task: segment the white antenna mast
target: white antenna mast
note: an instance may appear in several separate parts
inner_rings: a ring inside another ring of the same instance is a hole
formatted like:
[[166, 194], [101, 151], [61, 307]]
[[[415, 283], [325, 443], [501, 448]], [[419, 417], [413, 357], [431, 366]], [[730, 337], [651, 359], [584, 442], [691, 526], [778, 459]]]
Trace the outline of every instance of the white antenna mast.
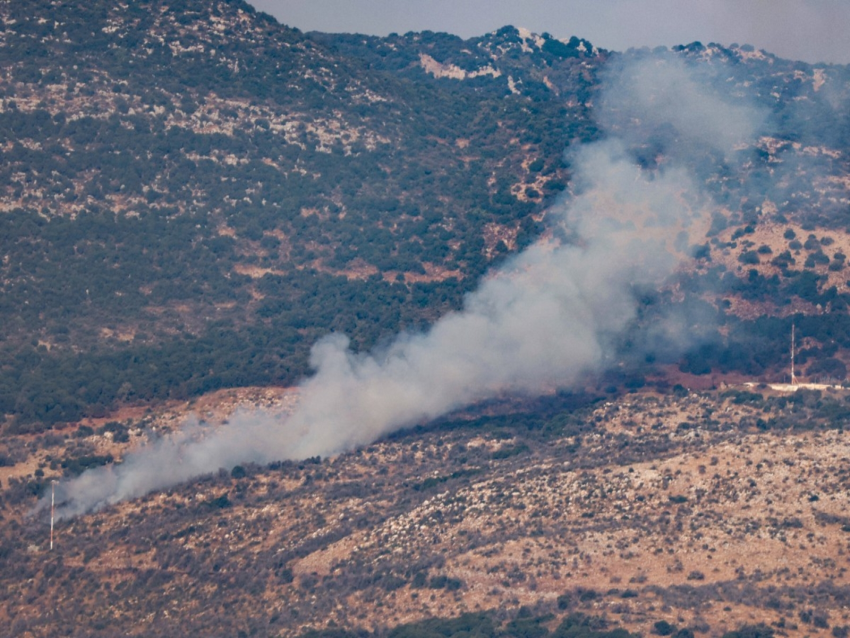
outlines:
[[55, 487], [56, 481], [51, 479], [51, 509], [50, 532], [50, 550], [53, 551], [54, 541], [54, 519], [55, 497]]
[[795, 372], [795, 325], [792, 321], [791, 349], [790, 355], [791, 369], [791, 384], [796, 386], [797, 382]]

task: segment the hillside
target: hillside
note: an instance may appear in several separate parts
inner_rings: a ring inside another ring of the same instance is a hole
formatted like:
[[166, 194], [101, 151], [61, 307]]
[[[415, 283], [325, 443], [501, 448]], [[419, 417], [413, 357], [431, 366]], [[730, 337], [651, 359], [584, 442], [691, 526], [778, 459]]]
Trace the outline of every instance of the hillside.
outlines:
[[[571, 180], [563, 149], [599, 137], [599, 114], [592, 111], [609, 60], [623, 59], [576, 37], [566, 42], [509, 27], [469, 41], [427, 32], [383, 39], [299, 33], [238, 2], [88, 3], [85, 8], [45, 1], [3, 4], [1, 130], [4, 161], [2, 260], [0, 407], [12, 429], [29, 429], [107, 412], [121, 404], [193, 396], [222, 387], [292, 383], [308, 372], [307, 351], [317, 338], [333, 330], [351, 335], [355, 349], [366, 349], [401, 330], [425, 326], [458, 304], [488, 267], [526, 245], [540, 232], [542, 216]], [[741, 150], [738, 171], [731, 174], [718, 158], [696, 153], [688, 159], [722, 207], [718, 219], [733, 230], [787, 223], [842, 232], [846, 228], [848, 115], [839, 107], [849, 93], [847, 68], [789, 62], [744, 46], [734, 50], [696, 43], [674, 51], [729, 94], [769, 109], [776, 126], [752, 148]], [[733, 328], [711, 338], [712, 364], [765, 328], [737, 318], [718, 303], [749, 284], [744, 273], [706, 268], [693, 288], [715, 292], [712, 302]], [[806, 277], [827, 271], [818, 254], [813, 265], [796, 264], [779, 286], [816, 307], [830, 294], [825, 279], [812, 286]], [[671, 151], [671, 141], [660, 128], [633, 150], [647, 167]], [[775, 374], [780, 355], [758, 349], [733, 367], [751, 374]], [[714, 236], [711, 256], [731, 247]], [[758, 193], [770, 181], [773, 200]], [[607, 125], [617, 131], [616, 112]]]
[[[791, 62], [747, 46], [693, 43], [666, 49], [608, 52], [577, 36], [562, 38], [510, 26], [468, 40], [432, 31], [377, 37], [299, 32], [255, 11], [242, 0], [147, 0], [131, 3], [0, 2], [0, 589], [0, 622], [13, 636], [218, 635], [329, 638], [628, 638], [649, 634], [682, 638], [846, 637], [848, 633], [847, 518], [850, 333], [850, 67]], [[792, 324], [798, 377], [830, 384], [823, 390], [778, 391], [765, 383], [787, 380]], [[46, 495], [55, 479], [60, 500], [55, 549], [50, 550]], [[94, 497], [75, 503], [87, 484]]]
[[566, 171], [559, 159], [566, 139], [593, 135], [585, 109], [548, 101], [531, 109], [530, 101], [441, 90], [367, 70], [359, 59], [344, 57], [238, 3], [90, 3], [86, 9], [55, 3], [4, 4], [2, 130], [4, 150], [2, 309], [4, 360], [18, 362], [0, 375], [0, 409], [20, 421], [56, 422], [99, 413], [119, 401], [186, 396], [221, 387], [294, 381], [306, 372], [306, 350], [314, 339], [330, 330], [344, 331], [363, 347], [406, 326], [422, 325], [453, 305], [493, 259], [529, 240], [548, 194], [564, 189]]
[[[307, 629], [386, 630], [402, 623], [495, 610], [501, 622], [515, 618], [521, 607], [551, 628], [569, 614], [581, 613], [646, 636], [660, 623], [715, 637], [744, 625], [764, 624], [781, 636], [836, 636], [848, 626], [847, 537], [847, 396], [801, 390], [793, 395], [735, 390], [693, 394], [680, 387], [674, 394], [636, 393], [614, 400], [588, 395], [560, 395], [496, 417], [450, 419], [332, 459], [241, 467], [57, 525], [55, 551], [49, 552], [45, 519], [21, 520], [14, 514], [29, 501], [27, 484], [5, 476], [1, 615], [17, 636], [55, 636], [60, 627], [78, 627], [77, 635], [174, 635], [174, 630], [212, 635], [298, 635]], [[141, 437], [175, 427], [182, 411], [175, 405], [171, 410], [35, 439], [14, 439], [20, 468], [39, 466], [46, 475], [107, 453], [117, 456]], [[277, 392], [241, 396], [221, 394], [193, 407], [214, 426], [240, 403], [291, 410], [292, 394]]]

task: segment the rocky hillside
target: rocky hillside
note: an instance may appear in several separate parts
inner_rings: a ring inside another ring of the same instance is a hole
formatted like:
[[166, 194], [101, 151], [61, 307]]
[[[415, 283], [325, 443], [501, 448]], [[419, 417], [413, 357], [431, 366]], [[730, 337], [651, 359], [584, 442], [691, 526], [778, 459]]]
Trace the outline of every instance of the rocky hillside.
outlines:
[[[74, 4], [42, 0], [0, 4], [0, 149], [2, 161], [0, 260], [0, 409], [7, 429], [26, 430], [103, 414], [121, 405], [194, 396], [219, 388], [293, 383], [308, 371], [307, 352], [317, 338], [333, 330], [351, 335], [355, 349], [368, 348], [403, 329], [421, 328], [454, 307], [490, 266], [529, 243], [541, 230], [547, 208], [568, 189], [571, 173], [563, 149], [600, 137], [600, 119], [615, 133], [625, 125], [598, 100], [610, 67], [650, 52], [609, 53], [578, 37], [562, 40], [510, 27], [470, 40], [429, 32], [377, 38], [300, 33], [236, 0]], [[785, 61], [743, 45], [733, 49], [696, 43], [669, 52], [686, 60], [716, 90], [769, 112], [771, 132], [730, 159], [679, 150], [719, 204], [715, 226], [732, 234], [769, 223], [842, 232], [848, 223], [848, 165], [848, 68]], [[738, 299], [766, 301], [747, 273], [715, 263], [732, 243], [716, 235], [699, 254], [705, 259], [686, 303], [707, 301], [731, 328], [710, 335], [700, 366], [677, 360], [686, 370], [731, 369], [759, 375], [777, 374], [778, 350], [752, 341], [766, 329], [749, 321]], [[809, 267], [804, 254], [771, 291], [804, 301], [793, 308], [840, 307], [845, 290], [836, 284], [844, 261], [825, 251]], [[632, 150], [637, 161], [650, 168], [672, 153], [677, 141], [661, 128], [649, 131]], [[815, 325], [808, 334], [819, 343], [825, 326]], [[786, 332], [791, 319], [769, 331]]]
[[[467, 40], [428, 31], [380, 38], [301, 33], [256, 12], [240, 0], [151, 0], [130, 3], [0, 2], [0, 559], [0, 623], [13, 636], [211, 635], [344, 637], [629, 638], [628, 634], [744, 638], [849, 635], [847, 568], [848, 400], [842, 387], [850, 360], [847, 259], [850, 249], [850, 68], [785, 61], [751, 47], [694, 43], [669, 50], [604, 52], [578, 36], [563, 39], [510, 27]], [[659, 176], [673, 163], [696, 180], [711, 217], [676, 238], [682, 264], [660, 290], [634, 285], [635, 316], [607, 347], [605, 372], [584, 375], [572, 393], [545, 389], [540, 399], [503, 396], [333, 458], [239, 466], [58, 524], [51, 552], [46, 514], [32, 509], [54, 480], [122, 460], [130, 450], [178, 432], [190, 413], [212, 432], [240, 408], [285, 415], [300, 401], [294, 385], [308, 371], [309, 347], [329, 332], [350, 334], [355, 353], [427, 326], [459, 305], [485, 273], [545, 233], [554, 243], [581, 242], [548, 222], [558, 206], [576, 193], [571, 147], [618, 136], [631, 166]], [[759, 135], [725, 153], [681, 136], [661, 98], [647, 96], [663, 116], [634, 117], [609, 98], [617, 68], [660, 58], [679, 62], [708, 92], [761, 117]], [[792, 324], [796, 326], [798, 375], [833, 383], [828, 390], [786, 392], [741, 383], [784, 379]], [[673, 318], [681, 333], [653, 330]]]
[[100, 412], [120, 401], [186, 396], [221, 387], [294, 381], [305, 372], [308, 344], [331, 329], [345, 331], [363, 346], [405, 326], [423, 325], [456, 303], [491, 261], [529, 241], [547, 198], [565, 188], [566, 172], [559, 159], [567, 139], [593, 135], [584, 107], [547, 101], [531, 110], [528, 98], [456, 93], [369, 70], [361, 59], [343, 55], [236, 2], [184, 2], [168, 3], [7, 3], [0, 6], [4, 29], [0, 43], [0, 134], [3, 138], [2, 302], [4, 361], [17, 361], [0, 371], [0, 410], [19, 423], [62, 421]]
[[[71, 626], [80, 636], [173, 636], [175, 631], [213, 635], [295, 636], [307, 631], [386, 634], [391, 627], [430, 618], [494, 612], [498, 623], [536, 617], [536, 634], [509, 627], [507, 636], [544, 635], [572, 613], [595, 619], [596, 627], [622, 627], [641, 634], [719, 636], [747, 624], [785, 636], [842, 636], [849, 626], [847, 560], [850, 519], [846, 514], [849, 403], [844, 393], [801, 390], [793, 394], [736, 389], [694, 394], [679, 386], [669, 393], [632, 393], [615, 400], [591, 395], [560, 395], [484, 417], [461, 416], [328, 460], [236, 467], [171, 490], [57, 524], [55, 549], [49, 552], [47, 519], [20, 517], [32, 499], [26, 476], [73, 472], [175, 427], [185, 407], [127, 416], [120, 422], [92, 423], [56, 434], [8, 439], [3, 481], [2, 582], [0, 616], [15, 636], [52, 636]], [[266, 391], [260, 394], [220, 394], [192, 407], [213, 427], [240, 403], [287, 411], [295, 398], [291, 393]]]

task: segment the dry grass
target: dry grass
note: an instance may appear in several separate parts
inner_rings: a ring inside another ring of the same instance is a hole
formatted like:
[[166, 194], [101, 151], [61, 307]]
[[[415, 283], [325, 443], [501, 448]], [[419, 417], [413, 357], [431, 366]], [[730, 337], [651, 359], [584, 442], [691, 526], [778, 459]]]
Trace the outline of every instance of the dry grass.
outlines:
[[[246, 479], [234, 480], [228, 474], [149, 496], [63, 525], [59, 532], [64, 571], [81, 570], [102, 587], [124, 587], [146, 569], [169, 574], [171, 587], [180, 587], [181, 599], [169, 608], [174, 618], [190, 618], [193, 608], [226, 603], [233, 618], [257, 613], [277, 614], [281, 635], [298, 635], [306, 627], [376, 627], [475, 610], [516, 610], [521, 604], [565, 614], [569, 610], [607, 616], [614, 623], [645, 634], [662, 618], [679, 626], [700, 627], [713, 637], [742, 624], [762, 622], [781, 625], [785, 636], [828, 635], [829, 629], [803, 622], [797, 616], [809, 608], [826, 615], [830, 626], [847, 624], [849, 517], [844, 516], [850, 487], [850, 438], [842, 430], [760, 431], [752, 427], [765, 406], [734, 403], [733, 397], [714, 392], [678, 398], [647, 392], [597, 404], [581, 413], [579, 428], [543, 441], [528, 439], [520, 428], [512, 438], [490, 431], [426, 431], [314, 464], [255, 470]], [[146, 418], [157, 427], [177, 427], [188, 409], [215, 423], [242, 406], [263, 405], [283, 411], [290, 409], [298, 397], [285, 389], [222, 391], [190, 404], [175, 404]], [[142, 611], [164, 605], [164, 590], [143, 588], [135, 593], [136, 607], [119, 604], [111, 613], [147, 628]], [[415, 573], [460, 580], [459, 589], [414, 587]], [[256, 595], [246, 598], [224, 583], [248, 573]], [[93, 594], [83, 602], [57, 594], [60, 606], [103, 604], [105, 594]], [[568, 610], [558, 611], [555, 602], [565, 592], [574, 592]], [[207, 503], [229, 494], [231, 507], [211, 510]], [[37, 611], [22, 602], [7, 608], [24, 615]], [[392, 573], [401, 582], [384, 588], [382, 578]], [[287, 567], [293, 582], [274, 576]], [[587, 589], [598, 594], [584, 599], [574, 594]], [[499, 454], [528, 444], [525, 452]], [[25, 560], [37, 561], [43, 547]]]

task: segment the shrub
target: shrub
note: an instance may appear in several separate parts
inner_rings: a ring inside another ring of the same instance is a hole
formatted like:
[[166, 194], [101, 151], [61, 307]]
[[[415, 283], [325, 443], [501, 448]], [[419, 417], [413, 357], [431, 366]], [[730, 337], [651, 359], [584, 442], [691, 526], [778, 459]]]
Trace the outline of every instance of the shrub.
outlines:
[[230, 507], [231, 503], [227, 494], [224, 494], [208, 502], [209, 506], [214, 509], [225, 509]]
[[746, 625], [734, 631], [723, 634], [722, 638], [773, 638], [774, 634], [773, 629], [763, 624], [759, 624], [757, 625]]
[[757, 252], [752, 250], [742, 251], [737, 260], [743, 264], [750, 265], [756, 265], [760, 263], [760, 260]]

